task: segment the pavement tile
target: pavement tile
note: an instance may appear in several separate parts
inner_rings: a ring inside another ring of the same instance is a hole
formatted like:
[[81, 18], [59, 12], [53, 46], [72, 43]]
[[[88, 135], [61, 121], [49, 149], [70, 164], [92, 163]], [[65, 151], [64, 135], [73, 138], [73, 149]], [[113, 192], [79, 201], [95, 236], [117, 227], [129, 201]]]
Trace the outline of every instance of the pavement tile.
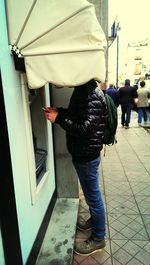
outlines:
[[[144, 240], [148, 240], [148, 235], [144, 225], [142, 219], [140, 215], [129, 215], [119, 214], [114, 216], [114, 218], [113, 219], [113, 214], [108, 214], [108, 218], [110, 237], [112, 239], [122, 239], [139, 240], [137, 239]], [[110, 221], [109, 222], [110, 215], [111, 217]], [[116, 217], [117, 215], [117, 219]]]
[[136, 258], [137, 259], [145, 265], [150, 265], [150, 253], [145, 250], [146, 249], [142, 249], [137, 253]]
[[149, 174], [144, 167], [141, 169], [135, 169], [134, 167], [134, 170], [128, 170], [130, 169], [125, 170], [126, 175], [129, 181], [140, 182], [149, 182], [150, 178]]
[[92, 256], [88, 256], [85, 260], [83, 260], [81, 264], [84, 265], [98, 265], [102, 263], [100, 263], [93, 258]]
[[113, 214], [118, 213], [131, 214], [139, 214], [139, 211], [137, 207], [136, 202], [133, 196], [123, 196], [119, 195], [115, 196], [113, 195], [111, 196], [107, 196], [106, 200], [107, 208], [108, 213], [112, 213]]
[[[111, 257], [107, 259], [103, 264], [104, 265], [112, 265], [112, 261]], [[99, 264], [100, 264], [100, 263], [99, 262]]]
[[81, 263], [79, 263], [75, 260], [73, 258], [72, 265], [79, 265]]
[[146, 215], [150, 214], [150, 196], [147, 196], [135, 195], [135, 199], [138, 205], [138, 207], [140, 211], [141, 214], [148, 214]]
[[148, 242], [146, 242], [145, 246], [142, 248], [150, 254], [150, 241]]
[[105, 172], [103, 175], [105, 180], [105, 184], [108, 182], [109, 183], [113, 182], [111, 183], [118, 182], [128, 182], [128, 180], [124, 173], [114, 172], [111, 173], [106, 175], [105, 176]]
[[113, 159], [113, 161], [114, 161], [112, 166], [110, 168], [110, 162], [108, 162], [110, 160], [108, 157], [107, 163], [105, 162], [104, 164], [102, 161], [101, 169], [104, 173], [108, 173], [108, 174], [112, 172], [119, 171], [121, 170], [123, 173], [123, 169], [122, 165], [121, 165], [119, 160], [116, 161], [113, 157], [111, 160]]
[[121, 265], [123, 264], [118, 261], [113, 257], [113, 263], [111, 264], [116, 265]]
[[105, 183], [105, 187], [106, 197], [111, 194], [112, 195], [116, 195], [116, 194], [120, 195], [125, 194], [123, 195], [128, 195], [132, 196], [133, 195], [128, 182], [114, 182], [110, 181], [112, 182], [107, 182]]
[[150, 174], [150, 165], [149, 161], [147, 162], [146, 163], [144, 160], [143, 165], [148, 173]]
[[[125, 171], [125, 172], [132, 171], [134, 172], [135, 170], [139, 171], [138, 170], [142, 171], [140, 170], [144, 168], [142, 164], [139, 160], [133, 161], [135, 160], [131, 158], [130, 163], [123, 162], [125, 161], [123, 160], [122, 163], [123, 167]], [[120, 158], [122, 159], [124, 158]]]
[[113, 166], [113, 170], [117, 170], [121, 168], [122, 168], [120, 162], [119, 158], [118, 157], [118, 156], [113, 155], [112, 157], [108, 156], [106, 152], [106, 157], [102, 157], [102, 167], [105, 171], [108, 170], [109, 172], [110, 167], [110, 165], [109, 161], [112, 160], [114, 161]]
[[128, 240], [127, 239], [125, 240], [112, 240], [110, 241], [111, 247], [111, 251], [113, 254], [117, 252], [120, 248], [124, 246]]
[[130, 150], [131, 155], [127, 156], [127, 154], [123, 155], [125, 154], [119, 153], [119, 155], [122, 160], [121, 162], [124, 167], [134, 168], [132, 169], [136, 168], [134, 167], [137, 163], [138, 166], [139, 162], [139, 159], [135, 157], [135, 154]]
[[[81, 262], [87, 258], [86, 256], [76, 255], [78, 254], [74, 253], [73, 258], [73, 262], [77, 262], [77, 264], [81, 264]], [[75, 263], [71, 264], [74, 265], [74, 264]]]
[[131, 259], [128, 263], [128, 265], [144, 265], [144, 263], [142, 263], [135, 258]]
[[130, 182], [131, 187], [133, 191], [133, 194], [136, 195], [144, 195], [149, 196], [150, 194], [150, 185], [146, 185], [148, 184], [145, 182]]
[[106, 248], [102, 250], [102, 251], [94, 253], [91, 255], [95, 260], [103, 262], [109, 258], [110, 256], [110, 248], [109, 250], [109, 254], [106, 250]]
[[140, 161], [143, 163], [148, 163], [150, 160], [149, 148], [146, 153], [145, 151], [143, 154], [140, 154]]
[[109, 164], [109, 169], [106, 169], [106, 167], [102, 168], [103, 180], [104, 178], [105, 182], [109, 181], [113, 181], [113, 182], [117, 180], [118, 181], [123, 181], [121, 182], [127, 181], [127, 178], [124, 171], [123, 167], [119, 168], [118, 166], [118, 168], [114, 167], [114, 165], [113, 163], [113, 167], [111, 167], [111, 169]]
[[143, 221], [145, 225], [147, 233], [148, 233], [150, 239], [150, 213], [149, 215], [145, 214], [142, 214]]
[[147, 241], [134, 241], [136, 240], [132, 241], [128, 240], [123, 246], [123, 249], [127, 252], [133, 256], [136, 256], [143, 247], [144, 249], [144, 247], [147, 243]]
[[131, 220], [129, 216], [125, 215], [124, 215], [121, 213], [117, 213], [113, 214], [109, 213], [108, 216], [108, 222], [110, 225], [115, 222], [118, 221], [118, 222], [124, 224], [122, 225], [127, 225], [130, 221]]
[[113, 261], [114, 259], [114, 258], [119, 262], [124, 265], [125, 264], [126, 264], [131, 260], [132, 256], [133, 255], [131, 255], [124, 250], [125, 249], [120, 248], [118, 251], [113, 254]]

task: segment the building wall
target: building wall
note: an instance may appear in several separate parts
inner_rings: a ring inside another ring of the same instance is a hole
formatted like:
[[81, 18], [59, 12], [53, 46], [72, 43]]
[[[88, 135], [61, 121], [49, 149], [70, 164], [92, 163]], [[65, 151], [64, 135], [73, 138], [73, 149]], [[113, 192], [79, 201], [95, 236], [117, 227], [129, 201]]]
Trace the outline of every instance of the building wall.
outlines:
[[95, 7], [96, 15], [100, 23], [101, 23], [101, 0], [88, 0], [88, 2], [92, 3]]
[[[87, 0], [90, 2], [93, 4], [94, 4], [97, 18], [105, 34], [107, 42], [108, 42], [108, 1], [110, 0]], [[107, 49], [105, 54], [106, 64], [106, 70], [108, 73], [108, 49]]]
[[87, 0], [95, 6], [95, 9], [97, 18], [101, 25], [107, 39], [108, 33], [108, 0]]
[[[30, 252], [38, 231], [51, 198], [53, 192], [55, 188], [55, 182], [53, 152], [53, 147], [51, 139], [49, 148], [51, 153], [50, 169], [50, 175], [46, 184], [41, 191], [40, 196], [38, 196], [34, 204], [31, 202], [31, 195], [29, 175], [29, 168], [26, 142], [25, 123], [24, 117], [20, 75], [15, 71], [12, 57], [9, 50], [7, 32], [5, 10], [5, 0], [0, 0], [0, 21], [1, 35], [4, 38], [0, 38], [1, 55], [0, 60], [3, 86], [8, 128], [11, 153], [12, 165], [14, 181], [19, 227], [22, 253], [24, 265], [25, 264]], [[58, 197], [65, 198], [74, 198], [78, 197], [78, 180], [74, 169], [71, 162], [71, 158], [66, 148], [65, 132], [56, 125], [54, 128], [55, 150], [55, 155], [57, 178]], [[65, 88], [60, 90], [53, 88], [51, 90], [53, 106], [67, 106], [73, 89]], [[96, 13], [99, 18], [99, 10], [101, 1], [93, 1], [96, 5]], [[103, 25], [105, 24], [102, 17], [101, 20]], [[0, 246], [0, 251], [2, 249], [1, 244]], [[49, 135], [52, 139], [52, 134]], [[1, 257], [3, 258], [2, 250]]]
[[3, 248], [1, 234], [1, 230], [0, 233], [0, 265], [5, 265], [4, 255]]
[[[1, 49], [0, 56], [0, 63], [4, 97], [7, 120], [9, 138], [11, 155], [14, 185], [18, 218], [20, 236], [22, 256], [23, 256], [23, 263], [25, 264], [30, 252], [38, 232], [40, 226], [46, 211], [55, 188], [55, 184], [54, 163], [53, 155], [52, 132], [50, 127], [49, 139], [50, 169], [49, 176], [38, 194], [34, 203], [32, 201], [30, 181], [29, 163], [29, 159], [27, 151], [27, 147], [26, 126], [24, 113], [23, 108], [23, 99], [21, 87], [22, 86], [20, 78], [20, 74], [14, 69], [14, 63], [9, 49], [8, 42], [6, 22], [5, 9], [5, 0], [0, 0], [0, 26], [1, 30], [0, 45]], [[1, 257], [3, 256], [1, 251]], [[2, 249], [0, 244], [0, 249]]]

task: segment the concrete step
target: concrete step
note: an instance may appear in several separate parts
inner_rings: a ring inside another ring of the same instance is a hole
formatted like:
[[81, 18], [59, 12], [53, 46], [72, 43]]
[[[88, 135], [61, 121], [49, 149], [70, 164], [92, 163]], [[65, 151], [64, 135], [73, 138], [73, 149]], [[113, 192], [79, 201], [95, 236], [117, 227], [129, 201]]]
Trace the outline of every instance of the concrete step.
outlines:
[[78, 213], [79, 199], [73, 199], [59, 198], [56, 202], [51, 219], [47, 229], [46, 234], [44, 239], [36, 265], [55, 265], [53, 264], [62, 265], [71, 265], [72, 263], [73, 253], [74, 241], [76, 229], [76, 225]]

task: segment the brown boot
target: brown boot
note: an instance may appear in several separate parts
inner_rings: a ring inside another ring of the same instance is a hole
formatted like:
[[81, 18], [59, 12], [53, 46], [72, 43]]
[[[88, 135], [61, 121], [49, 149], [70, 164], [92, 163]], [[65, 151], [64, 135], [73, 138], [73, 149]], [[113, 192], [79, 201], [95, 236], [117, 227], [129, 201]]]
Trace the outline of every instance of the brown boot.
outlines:
[[100, 251], [106, 246], [105, 239], [106, 238], [96, 239], [96, 240], [91, 237], [85, 241], [81, 242], [76, 242], [75, 245], [74, 252], [79, 255], [86, 256], [91, 255], [93, 253]]

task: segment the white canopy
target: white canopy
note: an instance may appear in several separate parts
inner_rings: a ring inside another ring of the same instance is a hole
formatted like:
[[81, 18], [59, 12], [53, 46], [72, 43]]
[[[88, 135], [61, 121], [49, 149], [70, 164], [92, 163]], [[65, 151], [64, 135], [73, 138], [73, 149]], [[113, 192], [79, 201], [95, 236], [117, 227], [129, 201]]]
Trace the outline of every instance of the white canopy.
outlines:
[[29, 87], [32, 88], [38, 88], [44, 85], [48, 82], [52, 83], [58, 86], [76, 86], [84, 83], [93, 78], [99, 81], [104, 81], [105, 77], [105, 59], [104, 50], [106, 46], [106, 39], [101, 27], [96, 17], [94, 6], [85, 0], [21, 0], [6, 0], [8, 27], [9, 37], [9, 41], [13, 48], [19, 56], [23, 56], [25, 60], [25, 65]]

